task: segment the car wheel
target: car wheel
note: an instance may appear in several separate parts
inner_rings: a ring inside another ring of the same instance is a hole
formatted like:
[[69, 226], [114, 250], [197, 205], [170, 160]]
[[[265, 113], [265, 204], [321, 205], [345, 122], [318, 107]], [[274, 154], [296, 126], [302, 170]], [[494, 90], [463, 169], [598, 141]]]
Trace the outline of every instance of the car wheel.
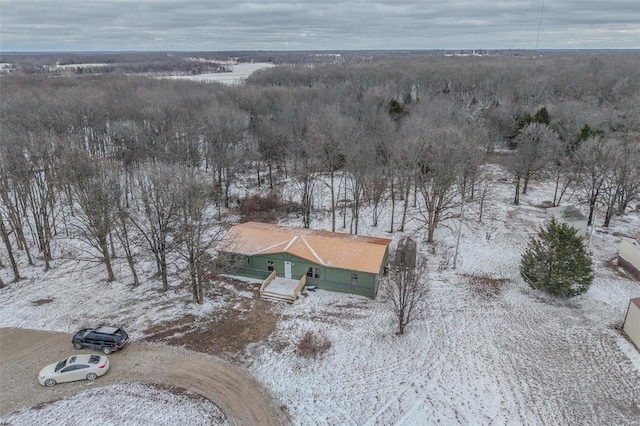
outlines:
[[45, 386], [50, 387], [56, 385], [57, 383], [54, 379], [50, 378], [45, 381]]
[[96, 373], [91, 372], [93, 373], [87, 373], [86, 378], [87, 380], [92, 381], [96, 379], [97, 377]]
[[76, 350], [80, 350], [82, 349], [82, 345], [79, 343], [74, 343], [74, 347]]
[[107, 355], [109, 355], [111, 353], [111, 349], [108, 347], [103, 347], [102, 351]]

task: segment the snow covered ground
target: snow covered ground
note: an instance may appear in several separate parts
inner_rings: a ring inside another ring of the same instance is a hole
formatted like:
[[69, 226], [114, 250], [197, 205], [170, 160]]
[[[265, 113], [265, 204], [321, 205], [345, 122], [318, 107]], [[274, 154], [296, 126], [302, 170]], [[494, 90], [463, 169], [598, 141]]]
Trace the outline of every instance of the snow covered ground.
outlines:
[[177, 424], [198, 426], [227, 425], [224, 415], [218, 407], [203, 398], [190, 398], [151, 386], [135, 383], [115, 385], [88, 390], [66, 399], [54, 402], [41, 408], [23, 410], [0, 419], [2, 424], [15, 425], [81, 425], [88, 420], [87, 413], [91, 413], [91, 424], [112, 425], [164, 425], [168, 426]]
[[[257, 379], [272, 391], [299, 425], [527, 424], [640, 425], [640, 352], [618, 331], [631, 298], [640, 296], [640, 283], [623, 276], [614, 264], [621, 235], [640, 234], [640, 213], [634, 211], [614, 220], [606, 233], [598, 225], [591, 241], [596, 278], [588, 293], [564, 303], [550, 299], [529, 288], [518, 275], [519, 259], [530, 237], [544, 221], [544, 210], [539, 205], [553, 196], [551, 184], [533, 183], [519, 206], [510, 204], [513, 188], [502, 181], [497, 168], [491, 195], [479, 224], [476, 203], [467, 204], [456, 270], [450, 261], [455, 251], [457, 223], [447, 223], [436, 231], [436, 244], [425, 244], [417, 221], [410, 222], [404, 234], [388, 234], [388, 211], [383, 211], [378, 227], [371, 227], [371, 219], [364, 214], [359, 233], [397, 239], [408, 234], [420, 242], [421, 253], [430, 262], [428, 302], [422, 318], [410, 324], [404, 337], [395, 335], [395, 323], [382, 298], [374, 301], [363, 297], [321, 291], [311, 292], [293, 305], [273, 305], [282, 317], [269, 341], [250, 345], [242, 358]], [[134, 339], [155, 322], [189, 315], [204, 316], [224, 309], [225, 300], [207, 300], [203, 306], [192, 305], [188, 290], [174, 285], [168, 293], [160, 293], [158, 283], [148, 282], [133, 291], [128, 285], [126, 264], [118, 264], [116, 274], [122, 281], [104, 283], [100, 267], [71, 260], [57, 259], [52, 270], [44, 274], [40, 267], [24, 268], [27, 279], [0, 290], [0, 326], [32, 328], [70, 332], [98, 320], [125, 324]], [[162, 419], [188, 419], [184, 424], [198, 424], [198, 407], [184, 415], [187, 404], [167, 402], [165, 397], [144, 397], [146, 391], [141, 391], [142, 398], [132, 400], [150, 412], [163, 410]], [[308, 330], [331, 340], [331, 349], [316, 361], [295, 354], [296, 345]], [[83, 394], [51, 405], [55, 411], [98, 396], [94, 394]], [[313, 217], [312, 228], [330, 230], [330, 215], [320, 211]], [[30, 425], [36, 409], [11, 417], [11, 424]], [[149, 424], [148, 418], [127, 422], [105, 418], [106, 423]], [[117, 402], [121, 392], [114, 388], [109, 397]], [[294, 218], [281, 224], [300, 226], [301, 222]], [[0, 270], [4, 282], [9, 282], [9, 270]], [[152, 267], [148, 264], [146, 276], [151, 275]], [[239, 297], [254, 297], [247, 291]]]
[[217, 82], [230, 85], [241, 83], [244, 79], [248, 78], [251, 73], [260, 69], [276, 66], [272, 63], [239, 63], [234, 65], [233, 66], [233, 71], [224, 73], [205, 73], [197, 75], [178, 76], [162, 77], [165, 78], [179, 80], [187, 80], [205, 82]]

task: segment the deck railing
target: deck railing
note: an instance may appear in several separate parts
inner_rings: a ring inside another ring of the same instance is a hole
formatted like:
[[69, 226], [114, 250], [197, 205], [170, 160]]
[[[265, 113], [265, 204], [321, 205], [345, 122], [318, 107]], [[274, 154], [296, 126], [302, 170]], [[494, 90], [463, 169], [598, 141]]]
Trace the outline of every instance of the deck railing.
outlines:
[[276, 276], [276, 270], [274, 269], [271, 273], [264, 281], [260, 288], [259, 292], [261, 297], [263, 296], [264, 290], [273, 280]]
[[299, 293], [306, 284], [306, 280], [307, 276], [305, 275], [303, 275], [303, 276], [300, 280], [294, 291], [294, 300], [296, 300], [298, 296]]

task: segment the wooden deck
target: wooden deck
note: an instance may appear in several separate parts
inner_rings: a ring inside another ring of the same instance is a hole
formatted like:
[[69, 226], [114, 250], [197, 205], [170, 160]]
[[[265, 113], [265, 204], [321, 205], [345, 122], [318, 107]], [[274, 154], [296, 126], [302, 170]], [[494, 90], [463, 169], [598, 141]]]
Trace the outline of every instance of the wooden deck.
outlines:
[[300, 292], [306, 283], [306, 276], [304, 276], [299, 280], [287, 279], [276, 275], [275, 269], [270, 276], [264, 281], [260, 289], [261, 298], [268, 300], [286, 302], [291, 304], [295, 302]]

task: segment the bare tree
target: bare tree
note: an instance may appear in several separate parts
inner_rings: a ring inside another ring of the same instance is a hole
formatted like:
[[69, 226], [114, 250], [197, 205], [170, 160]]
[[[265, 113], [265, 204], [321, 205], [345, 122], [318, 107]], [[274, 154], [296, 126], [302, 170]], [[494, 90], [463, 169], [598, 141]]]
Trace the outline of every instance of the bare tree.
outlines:
[[621, 154], [619, 157], [621, 160], [616, 169], [616, 179], [620, 186], [620, 194], [617, 201], [617, 213], [623, 215], [629, 203], [634, 199], [640, 199], [640, 132], [635, 132], [622, 135], [620, 147]]
[[245, 165], [244, 158], [244, 141], [245, 133], [248, 127], [248, 119], [247, 114], [237, 108], [216, 104], [211, 106], [205, 113], [202, 133], [205, 145], [207, 163], [213, 167], [216, 185], [220, 189], [224, 199], [219, 201], [224, 203], [224, 207], [229, 207], [229, 190], [239, 170]]
[[114, 218], [113, 230], [120, 243], [121, 246], [125, 253], [126, 259], [132, 274], [133, 282], [133, 286], [136, 287], [139, 285], [139, 280], [135, 265], [135, 259], [132, 241], [133, 222], [131, 220], [130, 215], [132, 210], [129, 206], [129, 201], [127, 197], [127, 191], [122, 188], [127, 186], [128, 172], [125, 171], [118, 177], [114, 179], [114, 184], [117, 188], [115, 193]]
[[168, 290], [168, 272], [167, 255], [175, 249], [177, 243], [174, 237], [174, 233], [178, 224], [179, 204], [179, 194], [180, 188], [176, 179], [180, 174], [181, 166], [172, 166], [156, 164], [141, 170], [136, 178], [137, 190], [139, 194], [139, 203], [137, 207], [139, 214], [131, 215], [130, 218], [147, 242], [151, 251], [154, 255], [158, 274], [160, 275], [163, 285], [163, 290]]
[[13, 250], [11, 244], [9, 236], [10, 234], [8, 229], [6, 228], [1, 209], [0, 211], [0, 232], [8, 254], [9, 260], [14, 276], [14, 281], [18, 281], [21, 279], [17, 263], [15, 258], [13, 254]]
[[629, 202], [640, 194], [640, 143], [640, 135], [636, 134], [614, 133], [608, 137], [610, 142], [608, 146], [611, 151], [610, 156], [611, 166], [602, 187], [601, 195], [601, 200], [605, 207], [605, 217], [603, 225], [605, 228], [609, 226], [614, 213], [624, 214], [625, 209]]
[[601, 200], [604, 185], [611, 176], [614, 161], [613, 156], [615, 151], [612, 146], [612, 139], [607, 137], [603, 138], [599, 136], [591, 136], [581, 143], [574, 153], [574, 162], [578, 175], [576, 182], [580, 199], [589, 206], [588, 226], [592, 224], [593, 217], [596, 206]]
[[391, 148], [391, 158], [388, 167], [390, 179], [391, 216], [389, 232], [394, 232], [395, 206], [396, 198], [402, 201], [402, 214], [398, 230], [402, 232], [406, 223], [408, 209], [411, 189], [414, 188], [415, 178], [417, 174], [417, 166], [416, 151], [417, 147], [414, 140], [414, 136], [410, 129], [405, 133], [406, 126], [402, 126], [397, 135], [393, 140], [394, 142]]
[[78, 207], [77, 213], [71, 224], [77, 232], [77, 237], [98, 252], [97, 257], [92, 251], [87, 252], [92, 258], [104, 263], [107, 273], [108, 282], [115, 280], [112, 264], [113, 250], [110, 250], [110, 242], [114, 224], [115, 206], [117, 202], [119, 188], [116, 181], [117, 177], [101, 160], [89, 158], [84, 152], [76, 152], [67, 158], [68, 170], [67, 176], [70, 180], [73, 199]]
[[542, 170], [548, 163], [556, 151], [559, 144], [559, 140], [557, 136], [550, 127], [544, 124], [533, 122], [522, 128], [514, 140], [517, 146], [516, 151], [512, 153], [508, 167], [515, 179], [515, 189], [514, 204], [519, 204], [521, 189], [522, 193], [526, 193], [529, 181], [534, 176]]
[[211, 185], [194, 169], [185, 169], [179, 177], [179, 185], [181, 189], [179, 193], [179, 219], [176, 231], [176, 237], [180, 244], [177, 251], [187, 262], [193, 298], [194, 302], [203, 303], [204, 299], [204, 283], [213, 273], [213, 262], [207, 251], [220, 241], [228, 226], [225, 222], [213, 219], [210, 209], [212, 203], [211, 192]]
[[331, 198], [331, 202], [330, 210], [332, 222], [332, 231], [335, 232], [336, 226], [336, 212], [338, 204], [338, 198], [337, 196], [340, 192], [340, 185], [336, 188], [335, 176], [337, 171], [343, 167], [345, 162], [345, 146], [355, 139], [358, 131], [358, 127], [356, 122], [342, 113], [336, 105], [332, 105], [321, 108], [311, 122], [311, 136], [321, 148], [319, 152], [322, 170], [329, 173], [329, 181], [322, 180], [323, 183], [328, 186]]
[[461, 196], [457, 184], [463, 180], [463, 169], [465, 165], [465, 157], [471, 155], [475, 147], [469, 145], [460, 131], [452, 128], [441, 128], [439, 129], [431, 130], [424, 134], [422, 144], [416, 154], [418, 160], [417, 183], [423, 199], [425, 211], [425, 221], [428, 233], [427, 242], [433, 242], [434, 233], [441, 221], [451, 218], [457, 215], [461, 200]]
[[426, 261], [422, 259], [415, 264], [403, 262], [396, 262], [394, 266], [390, 266], [388, 274], [383, 281], [385, 302], [389, 310], [393, 313], [398, 325], [397, 334], [403, 335], [407, 326], [412, 322], [421, 316], [426, 308], [425, 303], [428, 295], [427, 276], [428, 271]]
[[5, 131], [0, 139], [3, 149], [0, 149], [0, 199], [5, 208], [5, 212], [7, 220], [7, 226], [14, 232], [17, 249], [25, 252], [29, 265], [34, 265], [31, 253], [25, 234], [25, 221], [28, 227], [27, 213], [29, 204], [27, 196], [32, 176], [30, 164], [26, 159], [24, 154], [26, 150], [24, 143], [24, 138], [18, 137], [12, 132]]
[[29, 168], [31, 176], [26, 187], [26, 194], [36, 231], [38, 246], [45, 263], [45, 271], [50, 270], [50, 263], [52, 259], [51, 242], [53, 238], [54, 216], [56, 205], [56, 169], [58, 165], [59, 159], [55, 157], [54, 152], [57, 147], [57, 139], [55, 135], [49, 132], [32, 134], [27, 135], [29, 139], [25, 154], [28, 160]]
[[286, 126], [290, 141], [287, 145], [291, 148], [293, 159], [293, 176], [295, 189], [299, 196], [302, 210], [303, 225], [306, 229], [310, 226], [311, 214], [318, 176], [322, 169], [322, 150], [310, 133], [311, 118], [314, 114], [313, 101], [307, 97], [302, 99], [290, 99], [285, 108], [282, 124]]

